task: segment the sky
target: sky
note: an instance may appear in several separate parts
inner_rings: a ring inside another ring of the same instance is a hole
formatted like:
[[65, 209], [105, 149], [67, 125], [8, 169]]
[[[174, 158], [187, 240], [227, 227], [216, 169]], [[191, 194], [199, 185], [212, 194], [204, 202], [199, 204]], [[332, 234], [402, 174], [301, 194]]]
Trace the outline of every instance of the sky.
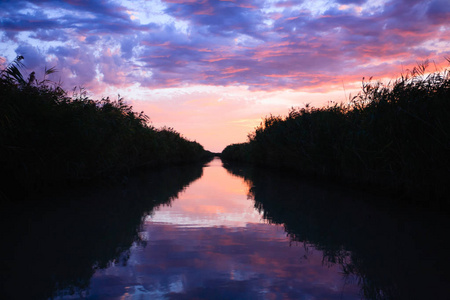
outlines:
[[291, 107], [303, 107], [307, 104], [318, 107], [334, 102], [345, 101], [360, 89], [362, 77], [385, 81], [394, 79], [425, 60], [430, 61], [430, 71], [439, 70], [449, 66], [445, 58], [450, 56], [450, 0], [239, 0], [167, 0], [133, 1], [42, 0], [38, 1], [4, 0], [0, 2], [0, 67], [4, 68], [18, 55], [22, 55], [28, 72], [35, 71], [40, 79], [45, 68], [55, 67], [58, 71], [50, 79], [61, 82], [67, 92], [82, 86], [93, 99], [122, 97], [138, 112], [145, 111], [154, 127], [170, 126], [188, 139], [197, 141], [210, 151], [221, 152], [226, 145], [247, 141], [247, 136], [267, 115], [286, 115]]

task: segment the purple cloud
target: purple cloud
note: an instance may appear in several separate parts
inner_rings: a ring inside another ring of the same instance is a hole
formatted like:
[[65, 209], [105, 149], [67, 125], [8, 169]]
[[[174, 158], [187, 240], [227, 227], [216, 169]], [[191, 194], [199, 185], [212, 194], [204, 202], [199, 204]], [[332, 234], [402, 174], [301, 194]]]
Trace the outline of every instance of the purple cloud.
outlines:
[[26, 64], [25, 64], [27, 68], [32, 69], [36, 68], [43, 65], [45, 62], [44, 55], [35, 47], [31, 45], [27, 44], [23, 44], [18, 47], [15, 50], [16, 53], [25, 57], [27, 57]]
[[234, 36], [238, 33], [245, 34], [258, 38], [262, 38], [264, 34], [264, 30], [267, 28], [262, 21], [264, 16], [261, 10], [263, 2], [250, 0], [240, 1], [225, 1], [217, 0], [193, 1], [165, 0], [168, 5], [166, 13], [180, 19], [188, 20], [196, 26], [207, 26], [206, 31], [215, 35]]
[[42, 8], [59, 9], [66, 9], [70, 11], [84, 13], [91, 13], [98, 17], [106, 17], [113, 18], [117, 20], [121, 19], [125, 21], [128, 19], [128, 15], [126, 13], [126, 8], [122, 6], [118, 5], [112, 1], [100, 1], [78, 0], [45, 0], [40, 2], [32, 1], [33, 4], [37, 5]]
[[100, 83], [107, 85], [131, 85], [135, 83], [151, 88], [190, 85], [246, 85], [253, 89], [268, 90], [290, 88], [297, 89], [337, 83], [347, 80], [357, 80], [363, 76], [396, 73], [399, 65], [408, 65], [427, 58], [442, 59], [449, 54], [450, 36], [447, 24], [450, 17], [450, 10], [443, 0], [388, 1], [380, 9], [369, 9], [370, 2], [359, 0], [339, 0], [318, 8], [310, 1], [273, 1], [167, 0], [162, 2], [161, 7], [142, 12], [139, 8], [108, 1], [48, 1], [1, 2], [0, 7], [2, 42], [14, 45], [25, 57], [28, 66], [35, 68], [53, 63], [62, 71], [62, 76], [69, 85], [77, 82], [87, 87], [98, 87]]
[[340, 4], [346, 5], [351, 4], [361, 5], [367, 2], [367, 0], [337, 0], [336, 2]]
[[444, 24], [449, 22], [450, 18], [450, 6], [447, 0], [435, 0], [430, 3], [428, 7], [427, 14], [428, 17], [430, 22], [436, 24]]

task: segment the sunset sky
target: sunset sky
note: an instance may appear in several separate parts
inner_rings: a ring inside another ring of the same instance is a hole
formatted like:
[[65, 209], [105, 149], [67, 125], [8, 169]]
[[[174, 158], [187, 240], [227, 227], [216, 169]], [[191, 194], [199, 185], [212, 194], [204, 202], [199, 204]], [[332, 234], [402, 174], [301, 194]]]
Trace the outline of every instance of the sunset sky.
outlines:
[[119, 94], [138, 111], [144, 110], [155, 127], [171, 126], [189, 139], [200, 143], [208, 150], [219, 152], [230, 143], [243, 142], [264, 116], [271, 114], [287, 114], [290, 107], [301, 107], [308, 103], [314, 106], [326, 105], [328, 100], [344, 101], [359, 88], [362, 77], [384, 80], [393, 79], [428, 58], [431, 71], [449, 66], [445, 58], [450, 56], [450, 0], [337, 0], [333, 1], [279, 0], [204, 0], [99, 1], [73, 0], [9, 1], [0, 1], [0, 65], [2, 69], [18, 55], [23, 55], [27, 70], [36, 72], [40, 78], [44, 68], [56, 67], [58, 72], [51, 78], [56, 81], [61, 80], [65, 89], [70, 91], [76, 86], [84, 87], [93, 99], [109, 96], [115, 100]]

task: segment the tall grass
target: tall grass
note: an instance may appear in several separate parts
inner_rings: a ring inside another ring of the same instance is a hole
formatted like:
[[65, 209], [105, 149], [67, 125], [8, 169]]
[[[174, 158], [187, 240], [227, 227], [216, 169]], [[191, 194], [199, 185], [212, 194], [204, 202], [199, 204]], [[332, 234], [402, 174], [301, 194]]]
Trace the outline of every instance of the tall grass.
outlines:
[[269, 116], [250, 134], [248, 143], [230, 145], [224, 149], [222, 155], [224, 159], [249, 162], [255, 164], [295, 170], [305, 175], [331, 178], [386, 190], [405, 197], [420, 199], [445, 199], [449, 191], [447, 178], [450, 173], [450, 76], [449, 70], [427, 74], [425, 64], [415, 68], [408, 74], [386, 85], [379, 82], [363, 81], [362, 90], [346, 104], [340, 104], [319, 108], [292, 108], [287, 116]]
[[[0, 160], [2, 177], [8, 179], [0, 184], [1, 190], [32, 191], [49, 184], [64, 184], [69, 182], [90, 180], [96, 178], [109, 177], [138, 168], [202, 160], [209, 154], [199, 143], [187, 140], [171, 128], [156, 129], [148, 123], [149, 119], [143, 112], [137, 113], [119, 97], [114, 101], [107, 98], [92, 101], [82, 90], [70, 96], [57, 84], [45, 79], [38, 81], [32, 72], [27, 80], [21, 73], [23, 56], [19, 58], [0, 73]], [[46, 76], [54, 72], [54, 68], [45, 71]]]

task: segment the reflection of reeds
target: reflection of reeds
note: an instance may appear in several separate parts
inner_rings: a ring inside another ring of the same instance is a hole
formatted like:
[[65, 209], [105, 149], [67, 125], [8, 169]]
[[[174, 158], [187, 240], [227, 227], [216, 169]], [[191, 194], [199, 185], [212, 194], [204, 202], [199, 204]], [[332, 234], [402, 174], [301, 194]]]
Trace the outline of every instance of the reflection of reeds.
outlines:
[[[126, 185], [74, 188], [49, 196], [33, 197], [33, 201], [8, 203], [0, 211], [0, 235], [2, 239], [2, 256], [0, 260], [0, 278], [3, 284], [2, 299], [59, 299], [69, 295], [77, 298], [84, 298], [88, 292], [91, 278], [96, 270], [105, 268], [113, 264], [126, 264], [130, 253], [130, 247], [135, 243], [145, 246], [145, 241], [140, 234], [145, 217], [154, 212], [160, 205], [169, 205], [192, 182], [202, 176], [202, 163], [180, 166], [166, 167], [155, 171], [151, 170], [141, 172], [129, 178]], [[27, 288], [23, 289], [23, 282], [27, 282]]]
[[343, 275], [348, 280], [357, 279], [361, 290], [361, 299], [426, 299], [431, 297], [435, 299], [445, 299], [450, 291], [446, 272], [449, 266], [448, 254], [449, 246], [445, 238], [448, 234], [448, 215], [439, 211], [425, 210], [392, 203], [390, 198], [371, 195], [362, 191], [354, 190], [337, 185], [293, 176], [289, 172], [236, 164], [223, 163], [229, 173], [243, 178], [249, 186], [248, 197], [254, 201], [254, 206], [269, 223], [282, 225], [291, 240], [313, 248], [322, 251], [324, 266], [339, 264]]
[[[18, 57], [15, 62], [0, 73], [0, 160], [3, 172], [9, 179], [4, 186], [15, 186], [21, 189], [30, 190], [49, 182], [61, 184], [70, 181], [86, 180], [107, 176], [141, 167], [201, 160], [207, 153], [200, 144], [187, 140], [171, 128], [157, 129], [148, 124], [148, 118], [143, 112], [137, 113], [119, 97], [115, 102], [107, 98], [100, 100], [92, 100], [82, 91], [71, 97], [58, 85], [46, 80], [38, 81], [32, 72], [27, 80], [20, 72], [22, 57]], [[53, 73], [54, 69], [45, 71], [46, 76]]]
[[425, 70], [426, 65], [422, 65], [414, 69], [408, 76], [404, 76], [390, 84], [363, 82], [362, 91], [347, 104], [338, 104], [321, 108], [308, 107], [300, 109], [293, 108], [286, 117], [272, 116], [266, 117], [258, 128], [250, 134], [248, 143], [231, 145], [224, 149], [221, 157], [231, 160], [239, 160], [253, 163], [297, 170], [307, 175], [336, 178], [343, 178], [349, 181], [386, 188], [410, 196], [414, 195], [426, 199], [444, 197], [448, 191], [446, 179], [450, 169], [450, 159], [448, 155], [450, 148], [450, 74], [448, 70], [443, 72], [426, 75]]

